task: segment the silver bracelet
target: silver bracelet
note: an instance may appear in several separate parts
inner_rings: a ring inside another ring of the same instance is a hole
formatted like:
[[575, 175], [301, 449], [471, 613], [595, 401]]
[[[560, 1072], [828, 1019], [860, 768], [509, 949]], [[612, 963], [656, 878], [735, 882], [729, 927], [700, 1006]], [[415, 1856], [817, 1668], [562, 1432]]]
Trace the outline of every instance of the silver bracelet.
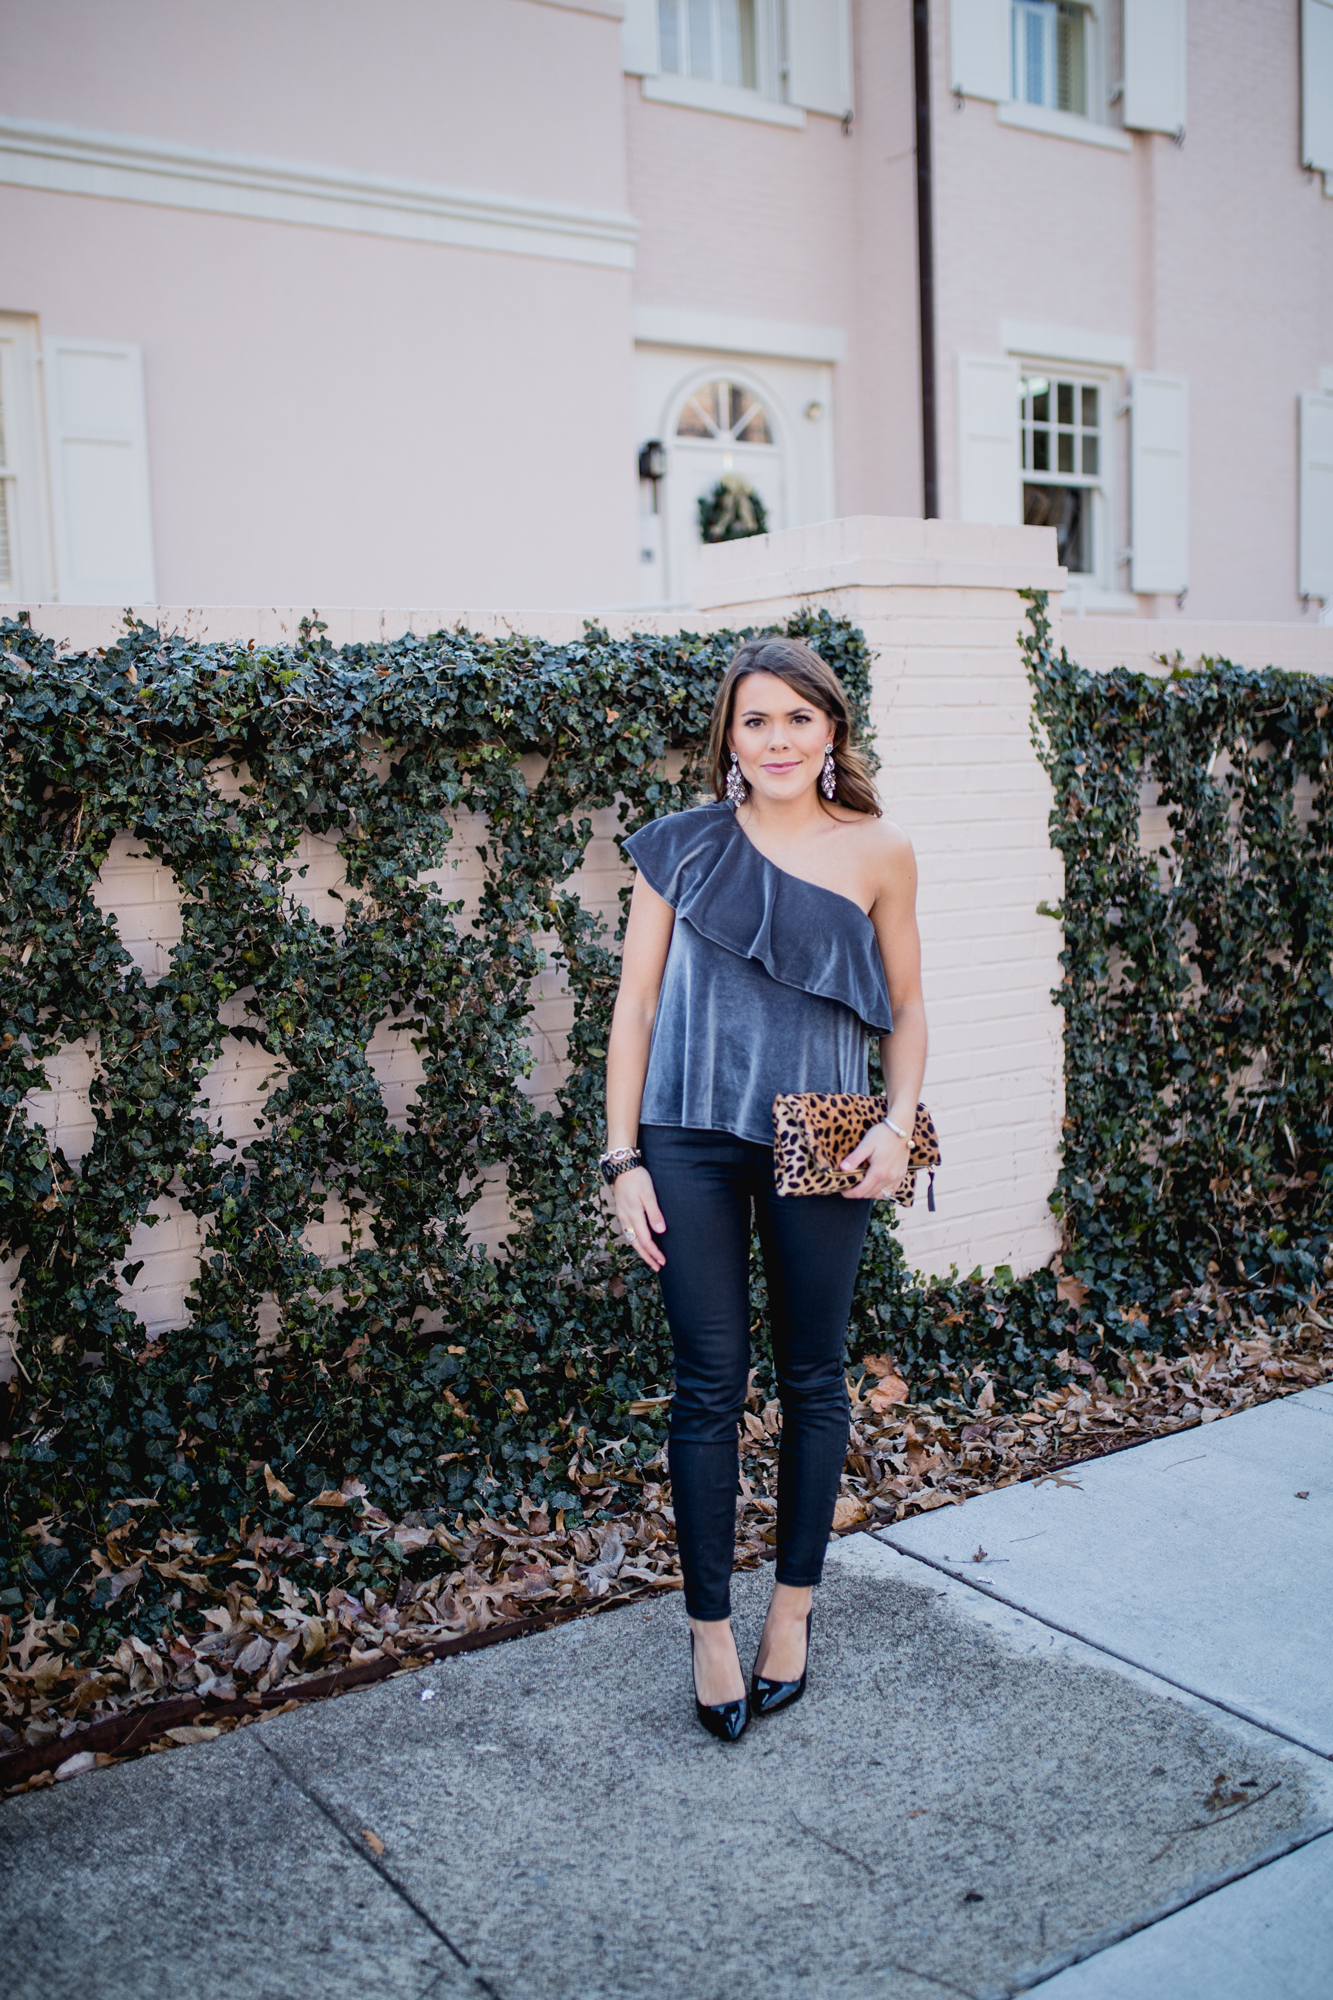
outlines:
[[908, 1140], [910, 1135], [886, 1116], [880, 1122], [901, 1139]]

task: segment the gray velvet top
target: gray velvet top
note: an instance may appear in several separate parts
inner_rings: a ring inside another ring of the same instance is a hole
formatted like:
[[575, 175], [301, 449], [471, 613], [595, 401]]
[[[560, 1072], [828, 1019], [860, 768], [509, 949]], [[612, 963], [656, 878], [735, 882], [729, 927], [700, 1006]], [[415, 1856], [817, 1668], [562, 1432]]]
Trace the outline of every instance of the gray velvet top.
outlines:
[[677, 913], [654, 1024], [641, 1122], [724, 1131], [760, 1144], [773, 1145], [772, 1098], [781, 1091], [865, 1092], [868, 1038], [893, 1029], [889, 997], [874, 927], [851, 899], [788, 874], [762, 856], [743, 833], [730, 806], [719, 802], [651, 822], [624, 843], [638, 870]]

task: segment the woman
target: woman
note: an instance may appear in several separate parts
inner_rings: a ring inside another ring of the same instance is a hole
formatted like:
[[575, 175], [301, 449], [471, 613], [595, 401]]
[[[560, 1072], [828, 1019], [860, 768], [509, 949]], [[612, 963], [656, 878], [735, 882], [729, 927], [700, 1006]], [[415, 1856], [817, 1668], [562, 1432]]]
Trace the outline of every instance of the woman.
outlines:
[[[883, 818], [865, 765], [852, 743], [847, 701], [837, 677], [808, 647], [789, 639], [749, 640], [732, 659], [715, 700], [708, 755], [717, 802], [651, 823], [625, 843], [637, 867], [607, 1061], [607, 1146], [601, 1163], [623, 1235], [659, 1279], [676, 1357], [668, 1456], [690, 1631], [697, 1717], [711, 1733], [734, 1742], [753, 1713], [772, 1713], [805, 1691], [812, 1600], [832, 1522], [850, 1423], [842, 1350], [870, 1200], [896, 1189], [903, 1177], [926, 1056], [912, 846]], [[752, 1209], [764, 1258], [781, 1408], [776, 1577], [748, 1699], [729, 1617], [740, 1423], [749, 1372], [749, 1257]], [[868, 1033], [880, 1034], [889, 1113], [840, 1164], [865, 1176], [842, 1195], [778, 1198], [774, 1188], [772, 1098], [781, 1091], [866, 1092]]]

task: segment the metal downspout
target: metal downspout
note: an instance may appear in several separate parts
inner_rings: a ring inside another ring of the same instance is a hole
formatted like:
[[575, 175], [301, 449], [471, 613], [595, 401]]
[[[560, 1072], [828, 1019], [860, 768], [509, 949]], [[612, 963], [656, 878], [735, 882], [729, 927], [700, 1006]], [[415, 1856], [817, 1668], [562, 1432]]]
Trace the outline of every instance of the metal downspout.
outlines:
[[913, 41], [915, 97], [915, 130], [922, 439], [923, 512], [926, 519], [939, 518], [935, 335], [933, 206], [930, 70], [929, 0], [913, 0]]

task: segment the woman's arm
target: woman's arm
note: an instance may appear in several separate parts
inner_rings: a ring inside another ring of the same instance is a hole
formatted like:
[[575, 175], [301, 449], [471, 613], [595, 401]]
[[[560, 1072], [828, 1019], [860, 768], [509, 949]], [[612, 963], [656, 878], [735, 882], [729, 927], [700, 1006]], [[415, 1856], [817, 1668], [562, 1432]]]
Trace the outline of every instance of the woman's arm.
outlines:
[[881, 1059], [885, 1077], [889, 1119], [910, 1136], [904, 1140], [882, 1126], [873, 1130], [841, 1165], [848, 1170], [869, 1162], [866, 1176], [847, 1198], [870, 1198], [898, 1187], [904, 1176], [927, 1057], [927, 1030], [921, 980], [921, 955], [916, 913], [917, 868], [910, 842], [898, 829], [887, 826], [882, 885], [870, 912], [885, 969], [894, 1023], [894, 1033], [881, 1038]]
[[[608, 1045], [606, 1094], [608, 1151], [636, 1146], [652, 1031], [674, 922], [674, 909], [638, 875], [634, 884], [622, 955], [621, 973]], [[648, 1171], [641, 1167], [619, 1175], [611, 1186], [618, 1226], [626, 1240], [632, 1231], [635, 1251], [652, 1270], [666, 1262], [651, 1233], [663, 1234], [665, 1227]]]

